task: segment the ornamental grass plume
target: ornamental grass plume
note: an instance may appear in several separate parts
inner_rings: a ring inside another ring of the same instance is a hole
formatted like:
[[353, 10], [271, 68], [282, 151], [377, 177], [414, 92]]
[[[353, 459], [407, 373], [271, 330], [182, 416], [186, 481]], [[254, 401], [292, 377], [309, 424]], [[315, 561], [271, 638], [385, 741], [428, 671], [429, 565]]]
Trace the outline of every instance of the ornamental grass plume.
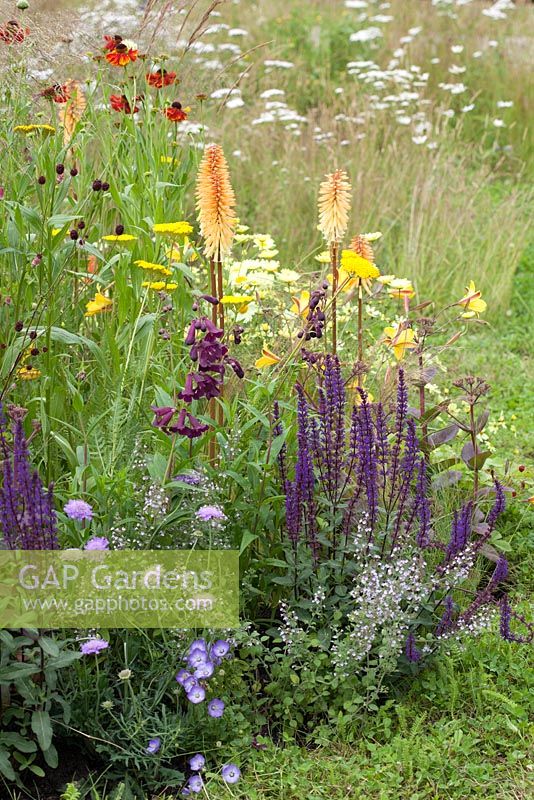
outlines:
[[318, 209], [319, 215], [319, 228], [330, 247], [330, 260], [333, 279], [332, 284], [333, 299], [332, 304], [332, 347], [334, 354], [337, 349], [337, 303], [336, 296], [338, 288], [339, 274], [338, 270], [339, 250], [339, 244], [347, 231], [352, 188], [347, 173], [343, 170], [338, 169], [326, 176], [319, 189]]

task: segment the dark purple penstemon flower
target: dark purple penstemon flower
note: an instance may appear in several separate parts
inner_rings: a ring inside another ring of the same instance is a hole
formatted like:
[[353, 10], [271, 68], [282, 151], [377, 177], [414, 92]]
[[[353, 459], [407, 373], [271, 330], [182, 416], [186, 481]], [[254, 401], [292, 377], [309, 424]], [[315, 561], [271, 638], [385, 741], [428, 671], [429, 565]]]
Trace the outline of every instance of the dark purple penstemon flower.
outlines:
[[153, 426], [165, 430], [169, 425], [172, 420], [176, 410], [174, 407], [164, 407], [150, 406], [154, 414]]
[[177, 422], [168, 428], [171, 432], [180, 434], [192, 439], [199, 437], [209, 429], [209, 425], [203, 423], [199, 420], [190, 412], [183, 408], [179, 411]]

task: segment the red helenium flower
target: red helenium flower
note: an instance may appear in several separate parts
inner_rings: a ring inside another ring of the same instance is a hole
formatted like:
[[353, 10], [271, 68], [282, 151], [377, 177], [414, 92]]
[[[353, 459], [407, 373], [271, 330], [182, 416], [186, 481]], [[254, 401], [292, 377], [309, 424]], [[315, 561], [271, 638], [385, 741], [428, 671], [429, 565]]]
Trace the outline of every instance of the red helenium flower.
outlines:
[[[139, 110], [138, 106], [134, 105], [134, 109], [132, 110], [129, 101], [125, 95], [110, 95], [110, 102], [112, 109], [118, 112], [123, 112], [127, 114], [137, 113]], [[136, 101], [140, 99], [140, 97], [136, 97]]]
[[187, 119], [187, 114], [180, 102], [174, 102], [171, 106], [167, 107], [164, 112], [168, 119], [174, 122], [178, 122], [183, 121]]
[[22, 42], [30, 33], [29, 27], [23, 28], [15, 19], [7, 22], [3, 28], [0, 28], [0, 40], [9, 45]]
[[177, 77], [175, 72], [171, 72], [164, 69], [159, 69], [146, 75], [146, 79], [149, 85], [159, 89], [174, 84]]
[[46, 88], [39, 93], [39, 96], [52, 100], [56, 103], [65, 103], [71, 97], [66, 84], [62, 85], [57, 83], [52, 86]]

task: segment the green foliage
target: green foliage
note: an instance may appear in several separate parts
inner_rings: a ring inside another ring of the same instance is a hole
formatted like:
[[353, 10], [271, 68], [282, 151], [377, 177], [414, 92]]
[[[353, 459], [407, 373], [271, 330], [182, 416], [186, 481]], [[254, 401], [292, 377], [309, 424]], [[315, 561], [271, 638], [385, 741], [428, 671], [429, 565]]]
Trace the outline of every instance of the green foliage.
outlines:
[[72, 666], [82, 656], [79, 652], [68, 649], [69, 641], [59, 641], [31, 630], [24, 630], [17, 636], [5, 630], [0, 632], [0, 687], [2, 703], [2, 729], [0, 733], [0, 772], [3, 777], [17, 785], [29, 774], [39, 777], [45, 777], [41, 756], [48, 767], [54, 769], [58, 766], [58, 753], [53, 741], [53, 723], [58, 719], [67, 726], [71, 719], [71, 698], [59, 687], [59, 678], [62, 671]]

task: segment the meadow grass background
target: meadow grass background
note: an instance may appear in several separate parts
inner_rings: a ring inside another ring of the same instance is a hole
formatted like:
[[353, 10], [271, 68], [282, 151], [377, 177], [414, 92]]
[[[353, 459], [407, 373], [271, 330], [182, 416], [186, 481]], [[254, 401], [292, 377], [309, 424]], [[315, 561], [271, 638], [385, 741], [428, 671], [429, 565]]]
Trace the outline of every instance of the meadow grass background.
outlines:
[[[246, 107], [217, 111], [213, 102], [207, 112], [212, 137], [221, 141], [228, 153], [241, 219], [255, 230], [266, 230], [276, 237], [284, 266], [297, 269], [321, 244], [315, 226], [317, 187], [324, 173], [337, 165], [350, 171], [355, 189], [352, 230], [383, 230], [379, 265], [382, 272], [412, 278], [421, 300], [428, 294], [447, 301], [461, 295], [466, 277], [475, 280], [488, 304], [487, 325], [462, 338], [448, 362], [452, 375], [469, 372], [481, 375], [491, 383], [490, 406], [497, 416], [504, 412], [504, 423], [491, 437], [502, 461], [527, 464], [526, 478], [534, 478], [534, 349], [531, 342], [534, 319], [534, 245], [528, 223], [532, 210], [532, 132], [528, 122], [533, 104], [533, 11], [524, 5], [500, 23], [482, 16], [479, 1], [459, 10], [457, 19], [441, 14], [426, 0], [393, 0], [385, 13], [394, 16], [377, 48], [348, 41], [354, 13], [337, 0], [244, 0], [219, 7], [223, 22], [249, 31], [245, 46], [252, 52], [222, 77], [193, 69], [182, 75], [184, 95], [239, 85]], [[427, 799], [485, 797], [489, 800], [528, 799], [534, 791], [533, 725], [534, 687], [531, 651], [486, 636], [424, 673], [402, 697], [392, 697], [375, 717], [362, 721], [361, 736], [355, 741], [323, 742], [317, 749], [303, 749], [290, 742], [245, 755], [249, 760], [243, 781], [237, 788], [216, 788], [212, 797], [227, 796], [252, 800], [317, 798]], [[385, 64], [402, 36], [414, 25], [424, 29], [409, 45], [409, 57], [416, 66], [440, 57], [441, 73], [458, 60], [450, 48], [458, 40], [466, 47], [461, 59], [497, 38], [500, 46], [485, 59], [469, 60], [465, 79], [470, 93], [454, 101], [457, 113], [453, 121], [439, 115], [445, 104], [436, 76], [430, 79], [427, 94], [440, 146], [435, 150], [417, 146], [391, 113], [374, 113], [368, 96], [346, 72], [347, 61], [369, 58]], [[502, 534], [516, 549], [512, 569], [515, 598], [526, 607], [532, 590], [532, 512], [517, 503], [507, 512]], [[260, 93], [275, 87], [284, 91], [287, 104], [308, 120], [297, 137], [282, 126], [252, 124], [265, 107]], [[264, 58], [290, 60], [295, 68], [267, 73], [260, 66]], [[458, 108], [474, 97], [474, 113], [461, 115]], [[513, 106], [497, 114], [496, 102], [511, 101]], [[104, 146], [101, 156], [103, 171], [111, 165]], [[498, 129], [491, 121], [501, 114], [507, 127]], [[365, 121], [358, 126], [345, 118], [362, 115]], [[92, 31], [84, 29], [79, 37], [89, 39]], [[74, 8], [64, 9], [68, 21]], [[46, 11], [47, 3], [33, 4]]]

